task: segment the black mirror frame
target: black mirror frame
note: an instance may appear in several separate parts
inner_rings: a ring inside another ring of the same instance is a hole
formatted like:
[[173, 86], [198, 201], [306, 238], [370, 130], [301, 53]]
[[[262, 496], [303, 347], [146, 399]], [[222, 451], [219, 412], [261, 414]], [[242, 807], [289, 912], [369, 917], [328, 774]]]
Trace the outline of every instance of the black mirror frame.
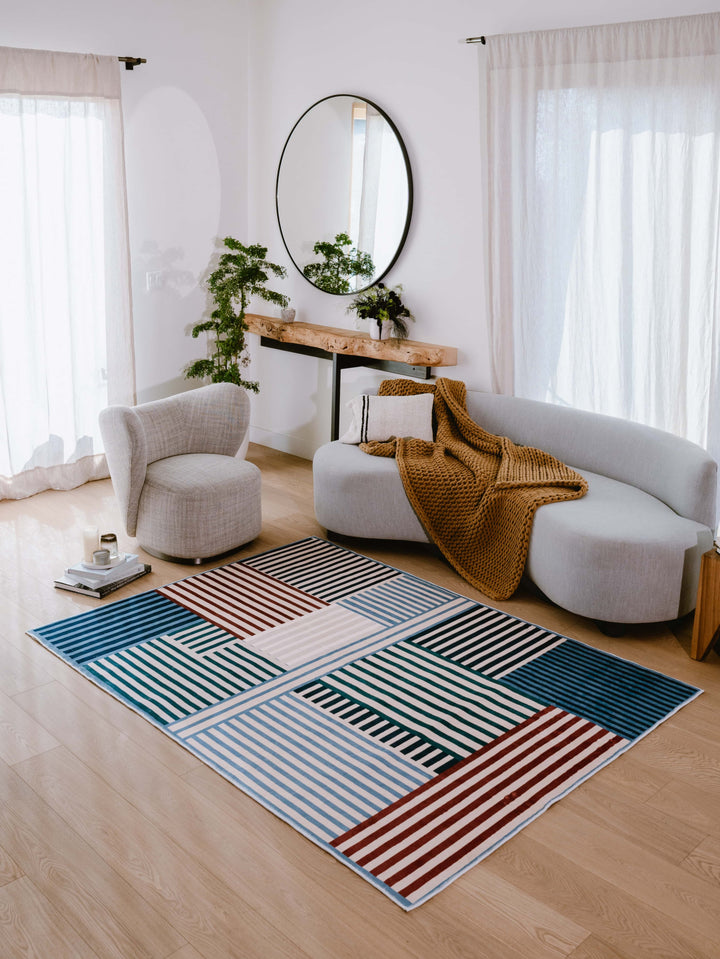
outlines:
[[[321, 98], [304, 111], [293, 126], [284, 144], [277, 169], [275, 191], [276, 216], [283, 244], [294, 266], [307, 282], [315, 289], [334, 296], [349, 296], [354, 295], [382, 281], [399, 257], [408, 236], [412, 213], [414, 196], [412, 172], [408, 153], [404, 142], [397, 127], [385, 111], [374, 102], [357, 94], [340, 93]], [[350, 97], [364, 102], [377, 111], [388, 124], [397, 139], [405, 165], [408, 185], [408, 204], [404, 227], [394, 255], [381, 274], [374, 277], [371, 283], [351, 293], [337, 293], [320, 289], [305, 275], [289, 248], [283, 231], [279, 206], [279, 183], [283, 160], [289, 143], [296, 129], [307, 114], [322, 103], [338, 97]]]

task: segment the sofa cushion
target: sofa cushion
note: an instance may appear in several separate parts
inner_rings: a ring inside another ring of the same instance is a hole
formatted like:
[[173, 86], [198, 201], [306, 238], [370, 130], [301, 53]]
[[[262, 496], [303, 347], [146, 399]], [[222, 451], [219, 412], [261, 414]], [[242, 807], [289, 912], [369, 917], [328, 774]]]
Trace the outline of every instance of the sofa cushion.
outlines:
[[429, 542], [405, 493], [395, 459], [370, 456], [356, 446], [334, 441], [319, 448], [315, 454], [313, 467], [315, 512], [318, 522], [328, 530], [342, 535], [424, 542]]
[[704, 525], [680, 516], [655, 497], [633, 486], [584, 470], [577, 470], [588, 480], [589, 490], [583, 499], [547, 505], [539, 509], [535, 516], [525, 574], [553, 601], [564, 608], [593, 618], [615, 622], [648, 622], [674, 619], [693, 609], [700, 557], [711, 545], [712, 534]]

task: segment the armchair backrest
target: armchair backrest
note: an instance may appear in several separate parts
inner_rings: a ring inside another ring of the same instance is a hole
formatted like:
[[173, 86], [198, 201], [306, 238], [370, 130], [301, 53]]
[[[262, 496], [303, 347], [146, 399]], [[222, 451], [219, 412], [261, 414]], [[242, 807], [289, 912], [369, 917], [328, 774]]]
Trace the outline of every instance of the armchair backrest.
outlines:
[[218, 383], [133, 407], [111, 406], [100, 412], [99, 420], [109, 470], [128, 535], [135, 536], [139, 501], [148, 464], [167, 457], [189, 453], [212, 453], [233, 456], [238, 452], [249, 428], [250, 402], [244, 389], [231, 383]]
[[239, 449], [249, 426], [250, 401], [244, 389], [229, 383], [217, 383], [137, 406], [133, 409], [139, 419], [145, 438], [147, 464], [174, 455], [189, 453], [214, 453], [233, 456]]

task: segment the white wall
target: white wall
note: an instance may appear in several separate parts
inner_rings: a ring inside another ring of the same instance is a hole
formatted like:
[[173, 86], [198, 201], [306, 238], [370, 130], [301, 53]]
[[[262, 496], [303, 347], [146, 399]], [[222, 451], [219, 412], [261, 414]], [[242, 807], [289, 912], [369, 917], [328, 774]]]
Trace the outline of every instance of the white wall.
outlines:
[[[195, 386], [181, 375], [187, 362], [204, 354], [204, 345], [185, 334], [201, 317], [207, 302], [199, 278], [207, 270], [217, 238], [228, 234], [267, 246], [269, 258], [288, 266], [288, 278], [273, 285], [291, 296], [300, 320], [351, 328], [346, 299], [318, 292], [296, 271], [284, 249], [275, 217], [275, 174], [282, 147], [293, 124], [312, 103], [333, 93], [356, 93], [380, 104], [396, 123], [411, 155], [415, 192], [414, 214], [406, 246], [386, 280], [404, 285], [407, 302], [417, 316], [412, 338], [458, 346], [461, 362], [447, 373], [481, 389], [489, 386], [481, 233], [484, 205], [477, 176], [481, 161], [479, 47], [460, 42], [467, 36], [706, 12], [718, 6], [715, 0], [546, 0], [541, 5], [527, 0], [366, 0], [361, 4], [345, 0], [68, 0], [64, 5], [52, 0], [1, 0], [2, 45], [147, 57], [148, 63], [123, 76], [138, 397], [140, 401]], [[249, 373], [260, 380], [261, 393], [253, 402], [253, 439], [309, 457], [329, 435], [330, 363], [258, 348], [253, 336], [253, 363]], [[345, 374], [344, 400], [380, 380], [379, 375], [359, 370]], [[146, 273], [158, 273], [162, 288], [147, 291]]]
[[[275, 287], [289, 293], [302, 321], [352, 328], [352, 319], [344, 312], [349, 299], [318, 292], [292, 267], [278, 231], [274, 202], [275, 171], [287, 134], [300, 115], [314, 102], [333, 93], [359, 94], [381, 106], [396, 123], [405, 141], [412, 165], [415, 193], [413, 220], [405, 249], [385, 280], [390, 284], [401, 283], [417, 319], [409, 335], [415, 339], [459, 347], [459, 365], [445, 374], [466, 381], [471, 388], [490, 388], [482, 247], [483, 200], [478, 175], [481, 162], [480, 131], [480, 47], [461, 43], [464, 37], [707, 12], [716, 8], [717, 0], [545, 0], [541, 5], [527, 0], [444, 0], [366, 0], [360, 5], [350, 0], [251, 0], [253, 42], [250, 61], [250, 179], [249, 240], [269, 246], [269, 257], [288, 266], [288, 278]], [[260, 348], [253, 344], [252, 375], [260, 380], [261, 394], [253, 400], [253, 439], [307, 457], [329, 437], [330, 397], [330, 363]], [[343, 401], [383, 378], [369, 371], [352, 371], [344, 375]]]
[[[23, 0], [22, 4], [2, 0], [2, 45], [54, 50], [145, 57], [148, 63], [122, 73], [138, 400], [143, 401], [199, 385], [183, 378], [182, 370], [190, 360], [204, 356], [204, 344], [186, 335], [186, 329], [202, 318], [206, 297], [197, 279], [207, 270], [218, 236], [247, 234], [247, 73], [248, 17], [246, 0], [112, 0], [69, 0], [65, 5], [52, 0]], [[147, 290], [146, 273], [156, 273], [161, 288]]]

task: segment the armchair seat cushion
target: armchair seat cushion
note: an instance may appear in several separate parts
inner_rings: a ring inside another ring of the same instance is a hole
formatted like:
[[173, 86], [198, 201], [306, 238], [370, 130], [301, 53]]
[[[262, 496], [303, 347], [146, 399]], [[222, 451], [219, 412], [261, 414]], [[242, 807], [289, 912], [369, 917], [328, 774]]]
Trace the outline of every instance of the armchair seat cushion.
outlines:
[[320, 447], [315, 453], [313, 469], [315, 514], [320, 524], [337, 534], [370, 538], [429, 542], [427, 537], [407, 497], [394, 459], [367, 455], [357, 446], [334, 441]]
[[138, 506], [137, 537], [147, 550], [181, 558], [212, 556], [228, 551], [259, 536], [261, 526], [261, 477], [259, 469], [253, 464], [239, 458], [209, 453], [188, 453], [168, 457], [149, 464]]

